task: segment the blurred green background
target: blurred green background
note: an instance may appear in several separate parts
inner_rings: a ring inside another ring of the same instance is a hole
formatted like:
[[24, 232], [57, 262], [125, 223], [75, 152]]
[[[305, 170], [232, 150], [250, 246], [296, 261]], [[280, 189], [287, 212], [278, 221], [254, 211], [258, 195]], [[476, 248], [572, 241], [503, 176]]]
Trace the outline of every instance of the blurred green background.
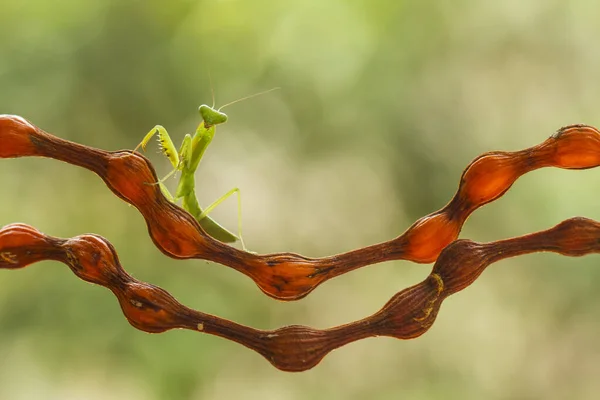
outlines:
[[[283, 89], [227, 108], [230, 121], [220, 128], [198, 171], [198, 196], [205, 206], [235, 185], [242, 189], [244, 234], [248, 247], [256, 252], [291, 251], [311, 256], [329, 255], [393, 238], [422, 216], [442, 207], [454, 194], [462, 171], [475, 156], [490, 150], [517, 150], [540, 143], [561, 126], [578, 122], [600, 126], [599, 2], [539, 0], [525, 2], [336, 0], [110, 1], [2, 1], [0, 16], [0, 113], [18, 114], [57, 136], [109, 150], [133, 148], [154, 124], [164, 125], [177, 143], [199, 123], [198, 105], [211, 102], [210, 71], [218, 105], [277, 85]], [[414, 341], [375, 338], [355, 343], [334, 352], [312, 371], [296, 374], [279, 372], [260, 356], [235, 343], [183, 330], [152, 336], [135, 330], [126, 322], [112, 293], [80, 281], [63, 265], [47, 261], [19, 271], [0, 271], [0, 399], [220, 399], [224, 398], [299, 399], [413, 399], [598, 398], [600, 363], [600, 308], [598, 256], [573, 259], [543, 253], [504, 261], [490, 268], [473, 286], [447, 300], [432, 330]], [[0, 159], [0, 225], [24, 221], [51, 235], [67, 237], [94, 231], [115, 244], [125, 268], [137, 278], [164, 287], [186, 305], [258, 328], [270, 329], [289, 324], [303, 324], [324, 328], [356, 320], [377, 311], [394, 293], [425, 278], [431, 266], [396, 261], [366, 268], [332, 280], [298, 303], [282, 303], [266, 298], [248, 278], [230, 269], [198, 260], [173, 261], [154, 248], [139, 213], [114, 196], [94, 174], [50, 159]], [[576, 214], [599, 220], [600, 170], [572, 171], [544, 169], [526, 175], [501, 199], [474, 213], [460, 236], [479, 241], [495, 240], [544, 229]], [[235, 230], [236, 208], [233, 198], [214, 212], [215, 218]], [[171, 170], [153, 144], [149, 154], [161, 176]]]

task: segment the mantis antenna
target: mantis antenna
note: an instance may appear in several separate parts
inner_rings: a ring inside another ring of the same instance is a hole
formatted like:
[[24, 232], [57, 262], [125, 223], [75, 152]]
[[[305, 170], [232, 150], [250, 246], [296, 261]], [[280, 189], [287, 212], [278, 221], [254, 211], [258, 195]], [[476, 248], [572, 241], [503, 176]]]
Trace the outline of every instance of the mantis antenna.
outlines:
[[212, 104], [211, 108], [213, 108], [214, 110], [215, 104], [215, 95], [214, 90], [211, 73], [210, 68], [208, 68], [209, 83], [211, 91], [212, 100]]
[[[279, 87], [275, 87], [273, 88], [247, 96], [238, 99], [224, 105], [220, 107], [217, 111], [219, 111], [226, 107], [242, 101], [262, 95], [269, 93], [273, 91], [278, 90], [281, 88]], [[213, 100], [213, 105], [214, 103], [214, 98]]]
[[[220, 107], [217, 111], [219, 111], [226, 107], [239, 102], [255, 97], [275, 91], [280, 89], [280, 87], [276, 87], [263, 91], [247, 96], [238, 99], [224, 105]], [[212, 100], [212, 104], [211, 108], [214, 109], [216, 101], [215, 100], [215, 95], [214, 88], [212, 80], [212, 76], [210, 68], [207, 68], [208, 70], [209, 83], [211, 92]]]

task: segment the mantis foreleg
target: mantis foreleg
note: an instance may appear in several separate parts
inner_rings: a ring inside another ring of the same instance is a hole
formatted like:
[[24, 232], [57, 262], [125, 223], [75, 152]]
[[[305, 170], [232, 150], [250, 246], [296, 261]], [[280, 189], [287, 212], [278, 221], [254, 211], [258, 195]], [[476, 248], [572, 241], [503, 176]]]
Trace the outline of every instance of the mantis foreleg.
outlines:
[[[134, 149], [134, 152], [141, 146], [144, 151], [146, 146], [155, 133], [158, 133], [158, 140], [161, 152], [168, 158], [174, 169], [164, 177], [157, 182], [157, 184], [161, 184], [183, 167], [182, 162], [189, 164], [189, 160], [191, 153], [191, 137], [188, 133], [185, 137], [179, 152], [177, 152], [172, 140], [164, 127], [160, 125], [157, 125], [147, 133], [140, 144]], [[164, 194], [166, 188], [164, 186], [160, 188], [162, 189]], [[170, 199], [174, 198], [170, 195]]]
[[174, 168], [178, 168], [180, 163], [179, 159], [179, 155], [174, 144], [165, 128], [161, 125], [157, 125], [148, 132], [138, 146], [134, 149], [134, 153], [141, 146], [144, 151], [146, 146], [155, 133], [158, 133], [158, 141], [162, 152], [170, 161]]

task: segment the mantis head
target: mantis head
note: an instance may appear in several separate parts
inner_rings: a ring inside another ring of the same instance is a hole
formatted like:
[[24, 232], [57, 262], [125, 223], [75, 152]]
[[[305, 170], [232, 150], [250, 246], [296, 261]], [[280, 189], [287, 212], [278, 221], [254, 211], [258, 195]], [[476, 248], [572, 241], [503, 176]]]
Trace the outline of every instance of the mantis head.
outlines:
[[201, 105], [199, 108], [199, 112], [204, 122], [206, 127], [209, 127], [215, 125], [221, 124], [226, 122], [228, 118], [226, 114], [207, 105]]

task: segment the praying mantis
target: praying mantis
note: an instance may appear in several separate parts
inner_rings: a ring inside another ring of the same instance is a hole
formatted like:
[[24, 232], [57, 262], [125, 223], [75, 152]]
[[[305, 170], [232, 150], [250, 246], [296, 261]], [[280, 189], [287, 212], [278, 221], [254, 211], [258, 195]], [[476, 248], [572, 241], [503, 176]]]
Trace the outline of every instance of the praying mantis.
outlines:
[[[167, 157], [174, 169], [162, 179], [152, 184], [158, 184], [165, 197], [174, 203], [181, 199], [183, 208], [191, 214], [208, 234], [217, 240], [227, 243], [231, 243], [240, 240], [243, 249], [247, 251], [242, 235], [241, 198], [240, 189], [236, 187], [230, 190], [203, 210], [199, 205], [195, 191], [195, 173], [204, 154], [214, 137], [216, 130], [216, 126], [225, 123], [229, 117], [221, 111], [226, 106], [279, 89], [274, 88], [239, 99], [222, 106], [218, 109], [214, 109], [214, 94], [212, 107], [204, 104], [199, 107], [199, 112], [202, 119], [193, 136], [187, 133], [178, 152], [165, 127], [157, 125], [148, 132], [140, 143], [133, 151], [137, 151], [141, 146], [145, 152], [146, 145], [156, 133], [162, 154]], [[208, 216], [211, 211], [233, 194], [237, 194], [238, 220], [238, 231], [237, 236]], [[163, 182], [178, 171], [181, 173], [174, 197], [169, 191]]]

